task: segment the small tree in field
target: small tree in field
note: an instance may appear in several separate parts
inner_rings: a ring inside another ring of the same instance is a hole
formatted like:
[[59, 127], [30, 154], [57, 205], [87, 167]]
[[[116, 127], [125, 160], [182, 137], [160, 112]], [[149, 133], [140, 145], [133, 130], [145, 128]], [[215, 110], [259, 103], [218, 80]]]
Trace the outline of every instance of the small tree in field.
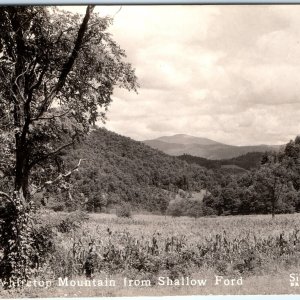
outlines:
[[94, 6], [88, 5], [84, 16], [60, 11], [53, 7], [34, 6], [0, 7], [0, 143], [1, 147], [0, 160], [0, 194], [1, 202], [5, 201], [2, 217], [0, 244], [2, 251], [0, 266], [0, 277], [7, 287], [11, 282], [26, 282], [33, 268], [32, 259], [33, 253], [31, 235], [32, 196], [47, 186], [60, 183], [79, 167], [80, 163], [71, 170], [63, 170], [62, 163], [59, 154], [73, 144], [80, 136], [88, 133], [91, 125], [99, 118], [103, 120], [115, 87], [125, 88], [129, 90], [135, 90], [137, 86], [135, 74], [130, 64], [124, 62], [125, 54], [106, 30], [113, 21], [109, 18], [101, 18], [93, 12]]
[[126, 218], [131, 218], [132, 216], [131, 205], [129, 203], [123, 202], [117, 207], [116, 211], [116, 215], [121, 218], [121, 217]]

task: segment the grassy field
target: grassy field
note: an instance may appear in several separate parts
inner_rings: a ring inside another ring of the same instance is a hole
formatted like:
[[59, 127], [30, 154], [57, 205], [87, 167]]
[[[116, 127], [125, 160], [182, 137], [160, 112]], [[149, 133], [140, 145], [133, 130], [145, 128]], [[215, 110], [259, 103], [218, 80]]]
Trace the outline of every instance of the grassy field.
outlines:
[[[298, 214], [277, 216], [273, 219], [269, 216], [235, 216], [193, 219], [185, 217], [176, 218], [150, 215], [135, 215], [129, 219], [103, 214], [90, 214], [88, 220], [82, 223], [67, 222], [68, 214], [44, 212], [41, 218], [56, 223], [54, 239], [55, 246], [51, 255], [34, 278], [40, 281], [51, 281], [51, 287], [29, 287], [20, 292], [21, 296], [118, 296], [157, 295], [258, 294], [299, 294], [300, 287], [290, 287], [290, 273], [300, 273], [300, 218]], [[89, 286], [83, 273], [87, 266], [87, 260], [92, 270], [92, 280], [114, 280], [114, 286]], [[57, 277], [73, 279], [75, 286], [60, 286]], [[10, 295], [6, 291], [3, 297], [15, 296], [15, 290]], [[196, 284], [197, 280], [205, 280], [205, 285]]]

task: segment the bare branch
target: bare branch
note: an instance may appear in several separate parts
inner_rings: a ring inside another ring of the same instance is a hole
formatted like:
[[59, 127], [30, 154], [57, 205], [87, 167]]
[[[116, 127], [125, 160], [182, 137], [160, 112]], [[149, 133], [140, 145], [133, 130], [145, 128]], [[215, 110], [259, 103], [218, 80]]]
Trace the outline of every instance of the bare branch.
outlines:
[[30, 121], [45, 120], [51, 120], [53, 119], [62, 117], [68, 114], [73, 109], [69, 109], [69, 110], [62, 113], [63, 114], [48, 116], [50, 117], [45, 117], [35, 118]]
[[8, 200], [10, 201], [8, 202], [13, 202], [13, 200], [8, 194], [1, 191], [0, 192], [0, 197], [3, 197], [7, 199]]
[[25, 104], [26, 101], [19, 85], [18, 82], [21, 77], [22, 76], [23, 76], [28, 72], [29, 66], [27, 66], [26, 69], [17, 76], [14, 82], [14, 84], [16, 87], [19, 93], [19, 95], [22, 99]]
[[113, 15], [113, 20], [117, 14], [121, 11], [122, 7], [121, 5], [117, 12]]
[[38, 88], [42, 83], [43, 78], [47, 70], [47, 66], [48, 67], [47, 65], [42, 71], [40, 74], [40, 75], [37, 80], [37, 82], [30, 87], [29, 90], [31, 93], [35, 90], [34, 89]]
[[79, 166], [80, 168], [81, 161], [84, 159], [80, 159], [77, 165], [72, 169], [71, 170], [64, 174], [59, 174], [55, 179], [48, 181], [45, 182], [42, 186], [37, 188], [31, 195], [32, 196], [38, 192], [42, 191], [45, 187], [53, 184], [60, 181], [61, 180], [70, 176], [73, 172], [78, 171]]

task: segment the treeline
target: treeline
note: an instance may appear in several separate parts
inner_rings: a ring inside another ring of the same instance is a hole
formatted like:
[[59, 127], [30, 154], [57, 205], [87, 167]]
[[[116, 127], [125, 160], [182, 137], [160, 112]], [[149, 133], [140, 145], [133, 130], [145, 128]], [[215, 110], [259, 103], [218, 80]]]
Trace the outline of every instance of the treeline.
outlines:
[[40, 200], [47, 206], [56, 210], [73, 210], [78, 209], [93, 212], [110, 212], [122, 204], [128, 204], [133, 211], [145, 211], [176, 216], [185, 215], [196, 217], [208, 215], [268, 214], [300, 212], [300, 137], [288, 143], [284, 149], [273, 153], [250, 153], [234, 159], [226, 160], [227, 163], [245, 168], [241, 174], [222, 169], [223, 160], [218, 166], [209, 169], [197, 164], [204, 159], [184, 155], [180, 158], [167, 155], [144, 144], [101, 128], [96, 128], [85, 140], [80, 142], [72, 150], [64, 152], [63, 157], [65, 170], [71, 169], [82, 159], [79, 171], [72, 174], [68, 181], [54, 190], [49, 187], [46, 193], [40, 196]]
[[277, 153], [265, 153], [262, 158], [259, 168], [250, 171], [240, 176], [221, 176], [217, 185], [210, 190], [210, 194], [205, 197], [203, 201], [203, 214], [224, 215], [247, 214], [265, 214], [270, 213], [274, 215], [277, 213], [291, 213], [300, 211], [300, 137], [297, 137], [294, 141], [290, 141], [283, 150]]

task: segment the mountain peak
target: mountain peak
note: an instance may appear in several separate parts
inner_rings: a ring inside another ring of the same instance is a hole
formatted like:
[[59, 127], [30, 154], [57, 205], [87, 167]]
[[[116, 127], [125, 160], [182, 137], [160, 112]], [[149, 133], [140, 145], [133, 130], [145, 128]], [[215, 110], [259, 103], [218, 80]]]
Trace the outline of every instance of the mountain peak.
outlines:
[[170, 143], [180, 144], [183, 145], [189, 144], [208, 145], [219, 145], [222, 143], [217, 142], [207, 138], [202, 137], [198, 137], [186, 134], [174, 134], [176, 135], [167, 136], [163, 136], [156, 139], [154, 140]]

